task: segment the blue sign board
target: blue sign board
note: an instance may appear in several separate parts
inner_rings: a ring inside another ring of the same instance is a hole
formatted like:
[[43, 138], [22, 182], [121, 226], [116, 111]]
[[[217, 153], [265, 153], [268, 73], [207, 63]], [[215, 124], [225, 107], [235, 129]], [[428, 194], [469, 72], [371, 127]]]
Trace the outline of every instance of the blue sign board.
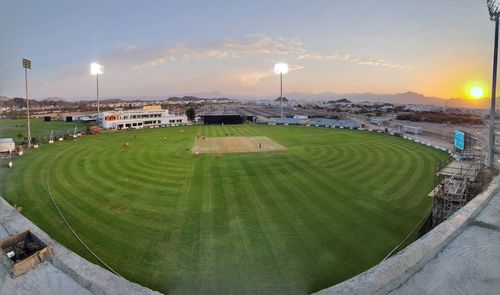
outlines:
[[462, 131], [460, 131], [456, 130], [454, 136], [454, 145], [457, 149], [464, 150], [465, 146], [465, 133]]

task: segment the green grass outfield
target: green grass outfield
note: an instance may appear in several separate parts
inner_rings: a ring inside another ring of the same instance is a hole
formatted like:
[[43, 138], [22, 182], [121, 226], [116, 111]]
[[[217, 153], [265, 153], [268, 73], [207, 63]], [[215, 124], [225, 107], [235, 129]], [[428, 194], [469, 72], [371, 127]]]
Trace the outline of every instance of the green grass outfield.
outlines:
[[[89, 124], [80, 122], [67, 122], [56, 120], [45, 122], [40, 118], [34, 118], [30, 120], [32, 137], [42, 139], [46, 138], [48, 140], [53, 129], [53, 137], [66, 135], [73, 132], [76, 126], [80, 132], [85, 132]], [[19, 133], [23, 134], [23, 138], [27, 137], [27, 120], [13, 119], [2, 119], [0, 122], [0, 138], [9, 137], [13, 138], [17, 142], [24, 139], [17, 138]]]
[[[76, 240], [62, 222], [50, 201], [45, 184], [49, 164], [59, 154], [49, 172], [51, 190], [62, 211], [83, 240], [105, 261], [125, 277], [153, 289], [172, 294], [305, 294], [330, 286], [364, 271], [377, 263], [408, 234], [431, 206], [431, 199], [426, 196], [433, 186], [434, 162], [446, 157], [445, 153], [395, 137], [367, 132], [310, 127], [251, 125], [227, 126], [197, 126], [113, 132], [45, 145], [14, 160], [14, 168], [9, 170], [3, 162], [0, 171], [0, 194], [10, 202], [23, 207], [22, 213], [63, 244], [87, 259], [95, 261]], [[230, 154], [206, 154], [195, 158], [190, 150], [195, 136], [223, 136], [227, 134], [242, 136], [267, 136], [289, 149], [282, 152]], [[126, 141], [131, 145], [127, 151], [121, 146]]]

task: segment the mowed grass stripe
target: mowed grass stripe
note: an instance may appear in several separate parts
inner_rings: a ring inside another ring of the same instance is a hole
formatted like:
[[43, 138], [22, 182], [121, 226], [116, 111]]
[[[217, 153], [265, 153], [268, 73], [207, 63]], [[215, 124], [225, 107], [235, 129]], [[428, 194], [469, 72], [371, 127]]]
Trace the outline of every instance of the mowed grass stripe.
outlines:
[[[311, 223], [311, 219], [316, 220], [320, 224], [325, 226], [326, 232], [320, 233], [320, 235], [327, 233], [326, 236], [330, 238], [329, 242], [335, 250], [336, 254], [340, 256], [345, 255], [351, 257], [356, 257], [357, 255], [351, 245], [343, 242], [348, 238], [347, 233], [340, 237], [338, 233], [342, 232], [342, 226], [339, 221], [345, 220], [346, 208], [339, 208], [334, 205], [331, 206], [323, 204], [318, 205], [314, 204], [309, 205], [308, 201], [312, 201], [306, 196], [313, 195], [318, 196], [324, 194], [325, 191], [322, 192], [308, 189], [307, 186], [300, 182], [304, 175], [300, 175], [297, 179], [292, 180], [289, 174], [285, 179], [281, 179], [275, 182], [275, 185], [283, 185], [280, 190], [284, 191], [288, 199], [303, 187], [306, 191], [305, 194], [299, 198], [301, 201], [303, 206], [297, 206], [297, 208], [308, 208], [310, 212], [307, 216], [305, 212], [299, 216], [302, 218], [308, 218], [309, 223]], [[321, 258], [313, 259], [311, 260], [316, 263], [316, 268], [319, 264], [327, 262], [323, 254]], [[329, 262], [336, 261], [335, 256], [329, 256]], [[333, 197], [324, 199], [328, 201], [333, 201], [337, 198]], [[291, 169], [292, 171], [308, 171], [305, 169]], [[322, 227], [315, 226], [311, 226], [311, 231]], [[344, 270], [348, 268], [344, 261], [342, 265]], [[315, 253], [324, 254], [324, 250]], [[301, 184], [294, 187], [294, 183], [299, 183]], [[337, 202], [336, 205], [340, 206], [342, 202]], [[335, 243], [332, 243], [332, 238], [334, 239]], [[316, 242], [322, 243], [321, 240]], [[359, 259], [356, 263], [360, 263]], [[302, 286], [301, 290], [306, 286]], [[319, 184], [316, 188], [321, 186]]]
[[[269, 288], [278, 288], [282, 286], [284, 281], [288, 281], [288, 267], [287, 260], [282, 258], [282, 253], [286, 243], [282, 234], [275, 225], [267, 210], [261, 210], [257, 201], [248, 199], [252, 195], [239, 198], [235, 198], [242, 203], [241, 207], [251, 209], [245, 214], [248, 218], [240, 219], [242, 223], [247, 229], [245, 230], [252, 239], [252, 246], [260, 250], [252, 256], [257, 258], [259, 256], [272, 266], [271, 268], [265, 267], [261, 260], [259, 263], [259, 269], [269, 269], [267, 277], [261, 280], [261, 285], [253, 287], [257, 293], [265, 292], [269, 292]], [[276, 208], [270, 208], [266, 208], [276, 213]], [[274, 284], [272, 286], [268, 283], [270, 278]], [[253, 270], [256, 272], [259, 270]]]
[[404, 174], [403, 171], [409, 171], [415, 167], [410, 167], [415, 164], [409, 157], [408, 152], [400, 149], [394, 148], [387, 142], [377, 142], [373, 143], [373, 147], [376, 151], [377, 156], [382, 160], [371, 166], [365, 166], [366, 169], [357, 174], [354, 174], [354, 179], [361, 184], [370, 183], [378, 184], [380, 186], [385, 186], [385, 183], [381, 183], [380, 180], [385, 179], [393, 180], [400, 177]]
[[[261, 221], [269, 227], [280, 229], [276, 234], [278, 239], [283, 240], [282, 249], [275, 251], [288, 265], [284, 268], [290, 281], [294, 281], [293, 285], [282, 284], [281, 288], [289, 288], [291, 293], [297, 286], [303, 285], [306, 277], [296, 275], [298, 269], [304, 269], [304, 262], [298, 259], [290, 259], [288, 256], [293, 252], [302, 253], [302, 257], [310, 256], [308, 245], [302, 238], [300, 232], [298, 224], [300, 221], [295, 213], [287, 204], [288, 202], [284, 195], [279, 193], [268, 193], [261, 191], [257, 191], [257, 188], [264, 187], [272, 187], [282, 181], [278, 181], [273, 184], [268, 182], [265, 178], [259, 177], [258, 182], [252, 187], [248, 181], [243, 181], [246, 191], [250, 191], [248, 199], [252, 201], [255, 214], [264, 214], [266, 218]], [[271, 161], [259, 166], [259, 171], [255, 171], [255, 166], [246, 161], [241, 161], [241, 170], [246, 171], [251, 175], [260, 173], [261, 171], [263, 175], [269, 175], [265, 172], [271, 170], [274, 165]], [[283, 250], [291, 248], [295, 251]]]
[[[219, 173], [213, 178], [220, 178], [220, 185], [224, 187], [226, 201], [232, 203], [229, 207], [230, 217], [230, 228], [234, 229], [232, 237], [232, 243], [239, 240], [244, 242], [241, 250], [242, 258], [235, 252], [236, 256], [225, 258], [232, 261], [229, 266], [234, 270], [239, 271], [240, 267], [237, 261], [245, 257], [245, 265], [250, 265], [253, 267], [248, 271], [253, 274], [251, 280], [244, 279], [243, 283], [249, 285], [250, 289], [258, 293], [261, 288], [269, 288], [266, 276], [261, 277], [262, 273], [274, 273], [281, 274], [280, 270], [276, 268], [274, 263], [266, 265], [262, 261], [275, 261], [272, 249], [268, 239], [267, 228], [268, 224], [265, 220], [264, 212], [255, 211], [252, 192], [244, 184], [245, 180], [244, 175], [238, 174], [233, 175], [226, 172], [231, 171], [236, 171], [238, 168], [228, 163], [236, 163], [225, 159], [222, 162], [222, 169], [218, 169]], [[261, 283], [257, 285], [251, 285], [252, 281]]]
[[[415, 172], [423, 170], [425, 163], [433, 172], [434, 168], [432, 158], [430, 152], [425, 152], [417, 151], [413, 152], [408, 148], [401, 148], [401, 150], [404, 154], [403, 156], [409, 160], [410, 165], [405, 165], [403, 169], [399, 174], [401, 176], [390, 179], [387, 183], [385, 191], [388, 195], [402, 196], [414, 190], [417, 186], [421, 185], [422, 179], [419, 174], [418, 177], [411, 177]], [[397, 191], [401, 189], [408, 189], [403, 194], [401, 191]], [[422, 173], [423, 177], [426, 178], [427, 173]], [[381, 175], [381, 177], [387, 178], [386, 175]], [[396, 150], [397, 147], [392, 147]], [[432, 180], [434, 178], [429, 178]]]
[[[370, 212], [367, 212], [363, 213], [364, 209], [365, 208], [360, 207], [356, 207], [355, 209], [354, 207], [353, 213], [349, 213], [352, 214], [360, 214], [361, 216], [365, 216]], [[339, 190], [347, 186], [345, 185], [343, 186], [339, 184], [330, 190], [334, 191], [335, 189]], [[384, 215], [379, 215], [378, 218], [384, 219], [388, 218]], [[317, 176], [321, 178], [323, 174], [324, 175], [327, 174], [325, 170], [325, 173], [321, 173]], [[346, 192], [339, 192], [341, 193], [337, 195], [340, 196], [347, 194], [346, 193]], [[351, 203], [344, 199], [346, 203], [351, 205]], [[322, 184], [315, 184], [319, 187], [321, 187]], [[348, 179], [346, 179], [345, 182], [346, 184], [348, 181]], [[325, 183], [325, 181], [323, 184], [324, 187]], [[320, 206], [323, 208], [324, 208], [324, 206]], [[355, 220], [356, 220], [356, 218], [352, 218]], [[335, 206], [338, 207], [339, 205]], [[368, 191], [367, 194], [369, 194]]]
[[[24, 208], [23, 212], [52, 236], [86, 258], [92, 259], [64, 226], [50, 202], [45, 186], [45, 172], [56, 155], [67, 148], [73, 149], [56, 160], [50, 172], [51, 186], [61, 209], [92, 249], [96, 248], [100, 256], [128, 278], [141, 284], [169, 294], [279, 294], [306, 294], [336, 283], [368, 268], [381, 259], [403, 238], [429, 208], [430, 200], [425, 196], [433, 184], [434, 163], [447, 155], [402, 139], [374, 133], [313, 127], [250, 125], [234, 126], [225, 125], [151, 129], [108, 133], [47, 145], [16, 160], [13, 170], [0, 167], [0, 194]], [[267, 153], [221, 154], [194, 156], [190, 151], [195, 136], [266, 136], [287, 147], [288, 151]], [[131, 147], [126, 151], [122, 145], [128, 141]]]
[[[249, 182], [246, 173], [252, 174], [252, 171], [248, 170], [243, 173], [230, 176], [231, 182], [238, 185], [239, 190], [235, 197], [239, 202], [240, 211], [246, 218], [242, 220], [247, 232], [246, 237], [250, 242], [250, 246], [246, 250], [249, 254], [249, 258], [248, 263], [252, 263], [252, 271], [255, 275], [254, 280], [253, 292], [257, 293], [266, 294], [275, 292], [286, 275], [282, 262], [279, 258], [276, 248], [281, 247], [280, 243], [275, 240], [280, 238], [275, 234], [274, 223], [269, 213], [277, 209], [270, 202], [269, 207], [264, 208], [261, 204], [261, 199], [268, 197], [255, 191], [254, 187]], [[244, 165], [244, 160], [240, 161], [225, 161], [226, 168], [231, 162], [231, 170], [240, 171]], [[275, 263], [268, 263], [272, 261]]]

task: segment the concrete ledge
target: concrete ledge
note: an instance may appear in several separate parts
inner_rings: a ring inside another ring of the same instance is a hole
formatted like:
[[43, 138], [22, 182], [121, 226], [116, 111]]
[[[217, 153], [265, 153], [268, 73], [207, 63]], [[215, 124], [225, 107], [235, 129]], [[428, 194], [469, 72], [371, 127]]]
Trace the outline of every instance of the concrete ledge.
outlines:
[[123, 278], [119, 277], [95, 264], [89, 262], [63, 246], [51, 238], [43, 231], [18, 212], [0, 196], [0, 228], [4, 228], [8, 235], [13, 235], [26, 230], [30, 230], [52, 248], [52, 253], [49, 257], [49, 261], [57, 268], [65, 273], [83, 287], [94, 294], [105, 295], [131, 294], [136, 295], [142, 294], [153, 295], [157, 295], [161, 294], [131, 282]]
[[440, 252], [463, 231], [484, 208], [499, 189], [500, 183], [500, 175], [491, 182], [488, 188], [456, 213], [450, 218], [416, 241], [396, 255], [386, 260], [366, 271], [350, 279], [331, 287], [327, 288], [315, 293], [319, 295], [334, 294], [386, 294], [398, 287], [410, 277], [420, 270], [423, 266]]

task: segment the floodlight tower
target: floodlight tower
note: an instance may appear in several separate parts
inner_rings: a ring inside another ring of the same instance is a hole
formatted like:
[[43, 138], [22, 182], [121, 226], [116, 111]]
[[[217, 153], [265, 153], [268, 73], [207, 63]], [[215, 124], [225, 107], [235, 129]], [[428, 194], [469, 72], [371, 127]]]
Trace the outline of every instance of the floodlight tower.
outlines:
[[495, 149], [495, 137], [494, 130], [495, 126], [496, 102], [496, 93], [497, 73], [498, 51], [499, 26], [500, 4], [500, 0], [487, 0], [487, 5], [490, 17], [490, 21], [491, 20], [495, 22], [495, 32], [493, 65], [492, 86], [491, 101], [489, 129], [488, 156], [488, 165], [491, 170], [493, 170]]
[[98, 77], [103, 74], [103, 66], [99, 64], [94, 62], [95, 63], [91, 63], [90, 68], [91, 75], [95, 75], [96, 77], [96, 87], [97, 91], [96, 95], [97, 99], [97, 118], [96, 120], [99, 127], [100, 125], [99, 116], [100, 112], [99, 105], [99, 81]]
[[280, 115], [281, 113], [281, 118], [283, 118], [283, 74], [289, 73], [288, 72], [288, 65], [285, 63], [277, 63], [276, 65], [275, 63], [274, 70], [275, 74], [279, 74], [280, 76], [280, 96], [281, 108]]
[[31, 61], [27, 59], [22, 59], [22, 63], [23, 67], [25, 70], [25, 93], [26, 97], [27, 113], [27, 118], [28, 138], [28, 148], [31, 148], [31, 137], [30, 120], [29, 105], [28, 90], [27, 71], [29, 68], [31, 71]]

